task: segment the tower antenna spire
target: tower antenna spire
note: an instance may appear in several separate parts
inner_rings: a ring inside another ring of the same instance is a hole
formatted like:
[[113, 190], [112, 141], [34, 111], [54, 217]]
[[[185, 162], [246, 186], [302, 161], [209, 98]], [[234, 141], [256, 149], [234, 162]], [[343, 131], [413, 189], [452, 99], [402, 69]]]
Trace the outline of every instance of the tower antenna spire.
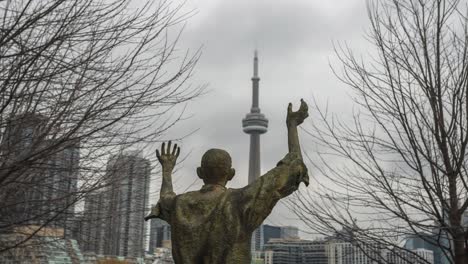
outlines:
[[258, 52], [256, 48], [254, 51], [254, 59], [252, 83], [252, 106], [250, 111], [242, 121], [243, 129], [244, 132], [250, 135], [249, 169], [248, 183], [251, 183], [260, 177], [260, 135], [267, 132], [268, 126], [268, 119], [261, 113], [259, 105], [259, 83], [260, 79], [258, 75]]
[[253, 77], [258, 77], [258, 52], [256, 48], [254, 51], [254, 73]]

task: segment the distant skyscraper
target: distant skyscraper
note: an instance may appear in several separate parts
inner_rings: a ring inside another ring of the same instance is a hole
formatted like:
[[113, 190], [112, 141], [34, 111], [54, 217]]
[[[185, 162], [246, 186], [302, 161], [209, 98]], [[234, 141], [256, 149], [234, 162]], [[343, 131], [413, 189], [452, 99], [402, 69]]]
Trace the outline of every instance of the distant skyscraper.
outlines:
[[259, 101], [259, 83], [260, 79], [258, 75], [258, 60], [257, 51], [255, 51], [254, 58], [254, 71], [252, 79], [252, 106], [250, 111], [242, 121], [243, 129], [244, 132], [250, 135], [249, 169], [248, 180], [249, 184], [256, 180], [260, 175], [261, 168], [260, 163], [260, 135], [267, 132], [268, 124], [268, 119], [260, 112]]
[[46, 128], [47, 118], [39, 114], [28, 113], [12, 117], [7, 124], [0, 145], [0, 152], [2, 172], [10, 174], [2, 184], [12, 187], [0, 194], [1, 207], [0, 218], [1, 226], [11, 226], [32, 224], [63, 228], [67, 237], [70, 233], [70, 224], [74, 218], [74, 209], [78, 180], [80, 154], [79, 149], [79, 143], [67, 143], [57, 144], [56, 140], [50, 139]]
[[[145, 247], [145, 223], [143, 220], [148, 208], [148, 204], [150, 173], [150, 161], [141, 157], [137, 152], [130, 152], [119, 155], [113, 156], [109, 159], [107, 167], [106, 187], [99, 192], [90, 196], [87, 200], [88, 205], [85, 204], [84, 219], [96, 219], [95, 227], [87, 227], [86, 229], [91, 239], [95, 238], [94, 244], [89, 246], [88, 250], [94, 250], [101, 254], [114, 256], [141, 257], [144, 255]], [[102, 229], [100, 230], [94, 230], [93, 228]]]
[[78, 144], [69, 144], [49, 158], [45, 172], [48, 174], [44, 179], [44, 183], [41, 187], [39, 192], [43, 194], [45, 197], [43, 206], [45, 211], [53, 209], [49, 215], [49, 219], [53, 217], [59, 212], [61, 212], [59, 216], [52, 222], [52, 226], [64, 228], [66, 237], [70, 237], [75, 218], [75, 209], [76, 195], [78, 187], [80, 153]]
[[106, 196], [106, 190], [102, 189], [87, 194], [85, 201], [84, 210], [82, 218], [83, 219], [81, 235], [81, 239], [79, 240], [81, 248], [84, 252], [93, 252], [97, 254], [104, 254], [105, 232], [109, 221], [109, 217], [107, 207], [109, 202]]
[[171, 239], [171, 228], [169, 224], [163, 220], [156, 218], [154, 218], [150, 220], [150, 231], [149, 248], [149, 252], [152, 253], [154, 252], [156, 248], [160, 248], [165, 246], [165, 241], [170, 241]]

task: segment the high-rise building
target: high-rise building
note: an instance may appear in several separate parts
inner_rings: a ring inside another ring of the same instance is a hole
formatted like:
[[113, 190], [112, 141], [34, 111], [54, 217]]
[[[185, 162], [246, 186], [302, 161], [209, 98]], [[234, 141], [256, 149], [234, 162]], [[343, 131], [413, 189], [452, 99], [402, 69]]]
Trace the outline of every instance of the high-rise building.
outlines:
[[[77, 197], [79, 170], [79, 163], [80, 159], [79, 144], [70, 144], [49, 157], [44, 173], [47, 174], [44, 178], [43, 184], [38, 189], [38, 193], [44, 198], [43, 211], [49, 211], [48, 219], [57, 218], [52, 222], [52, 226], [64, 228], [66, 237], [70, 238], [75, 218], [75, 205]], [[59, 213], [58, 217], [55, 216]]]
[[0, 222], [2, 226], [8, 226], [12, 227], [24, 225], [45, 225], [49, 227], [64, 228], [66, 237], [70, 235], [70, 223], [74, 217], [74, 206], [76, 202], [80, 155], [79, 150], [79, 143], [73, 142], [59, 143], [54, 139], [49, 138], [50, 131], [46, 130], [47, 118], [39, 114], [28, 113], [13, 117], [7, 123], [0, 145], [0, 158], [2, 173], [6, 174], [6, 180], [2, 183], [5, 187], [0, 197]]
[[264, 264], [328, 264], [328, 258], [326, 254], [326, 243], [323, 241], [318, 241], [302, 240], [297, 238], [295, 239], [272, 239], [265, 245], [264, 260]]
[[82, 223], [81, 234], [79, 242], [81, 247], [84, 252], [93, 252], [99, 254], [104, 254], [105, 231], [109, 220], [108, 210], [106, 210], [108, 201], [106, 196], [106, 192], [103, 188], [87, 194], [85, 201], [82, 219]]
[[163, 220], [156, 218], [154, 218], [150, 220], [150, 231], [149, 248], [149, 252], [152, 253], [154, 252], [156, 248], [160, 248], [165, 247], [167, 248], [168, 241], [171, 241], [171, 228], [169, 224]]
[[87, 222], [84, 233], [90, 244], [85, 246], [84, 251], [92, 251], [99, 254], [114, 256], [135, 257], [143, 257], [145, 249], [145, 223], [143, 220], [148, 208], [149, 187], [150, 175], [150, 162], [142, 157], [136, 152], [130, 152], [110, 157], [108, 162], [106, 180], [106, 187], [95, 193], [91, 194], [86, 198], [84, 216], [85, 222]]

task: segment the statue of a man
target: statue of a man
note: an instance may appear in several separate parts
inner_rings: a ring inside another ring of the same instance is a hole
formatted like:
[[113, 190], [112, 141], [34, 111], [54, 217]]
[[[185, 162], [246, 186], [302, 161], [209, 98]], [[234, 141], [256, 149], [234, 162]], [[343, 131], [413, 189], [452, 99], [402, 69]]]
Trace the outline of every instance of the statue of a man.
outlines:
[[145, 219], [158, 218], [165, 220], [171, 225], [173, 258], [176, 264], [250, 264], [250, 248], [252, 232], [263, 222], [280, 199], [289, 195], [296, 190], [302, 181], [308, 186], [309, 180], [306, 167], [303, 162], [299, 142], [297, 128], [308, 116], [308, 106], [302, 99], [298, 112], [293, 112], [291, 103], [288, 107], [286, 123], [288, 131], [288, 143], [289, 153], [272, 169], [252, 183], [241, 189], [226, 189], [227, 182], [233, 178], [235, 171], [231, 166], [231, 157], [226, 151], [219, 149], [210, 149], [202, 157], [201, 166], [197, 168], [197, 175], [206, 183], [200, 190], [177, 195], [173, 191], [171, 175], [180, 151], [176, 144], [171, 150], [171, 141], [166, 148], [163, 142], [160, 152], [156, 152], [157, 157], [162, 166], [162, 183], [159, 202]]

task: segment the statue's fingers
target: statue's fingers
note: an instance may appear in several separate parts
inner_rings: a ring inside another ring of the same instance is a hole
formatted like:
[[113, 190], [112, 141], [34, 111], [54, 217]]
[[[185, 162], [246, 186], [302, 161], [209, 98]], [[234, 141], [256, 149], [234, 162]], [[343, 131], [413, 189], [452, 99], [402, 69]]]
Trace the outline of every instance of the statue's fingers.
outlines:
[[300, 110], [304, 111], [308, 111], [308, 106], [306, 102], [301, 98], [301, 101]]
[[156, 156], [159, 162], [160, 160], [161, 162], [161, 156], [158, 149], [157, 151], [156, 149]]
[[178, 147], [177, 150], [176, 154], [176, 158], [179, 157], [180, 151], [180, 147]]
[[288, 110], [287, 108], [288, 113], [291, 113], [292, 111], [292, 103], [289, 103], [288, 106]]
[[172, 155], [175, 155], [178, 147], [177, 148], [177, 144], [175, 144], [172, 151]]
[[171, 152], [171, 146], [172, 142], [170, 141], [169, 140], [167, 148], [167, 152], [165, 153], [170, 154]]
[[164, 155], [165, 155], [165, 142], [163, 142], [161, 148], [161, 154]]

